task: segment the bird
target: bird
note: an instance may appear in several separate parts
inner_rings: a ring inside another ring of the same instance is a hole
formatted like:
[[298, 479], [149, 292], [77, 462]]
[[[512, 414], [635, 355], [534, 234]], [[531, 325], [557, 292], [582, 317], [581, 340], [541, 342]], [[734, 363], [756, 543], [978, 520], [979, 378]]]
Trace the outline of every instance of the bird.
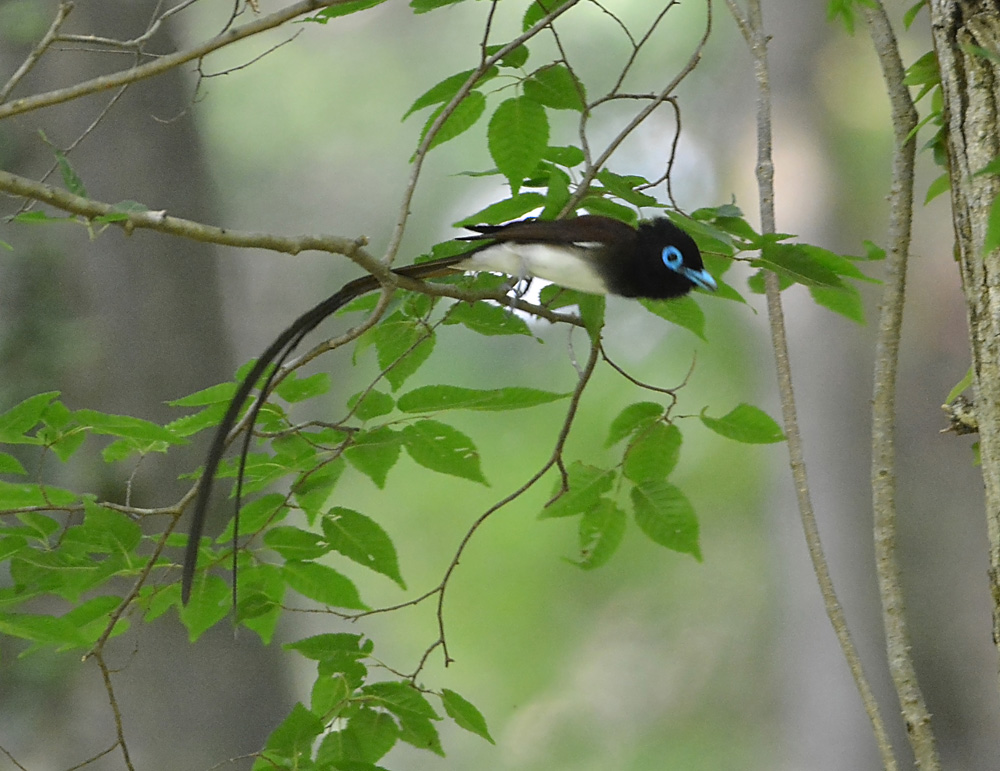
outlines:
[[[663, 216], [633, 226], [602, 215], [586, 215], [560, 220], [523, 219], [498, 225], [476, 225], [466, 228], [476, 233], [456, 240], [475, 242], [468, 252], [393, 269], [396, 275], [422, 280], [465, 272], [499, 272], [522, 280], [536, 278], [585, 293], [622, 296], [628, 298], [669, 299], [685, 296], [695, 287], [714, 292], [718, 284], [704, 266], [700, 252], [692, 236]], [[345, 284], [342, 288], [301, 315], [272, 342], [241, 381], [212, 440], [201, 475], [187, 541], [182, 576], [182, 602], [186, 605], [190, 597], [199, 549], [214, 477], [244, 402], [271, 364], [275, 366], [260, 385], [260, 394], [251, 407], [241, 452], [236, 485], [236, 511], [238, 517], [244, 468], [255, 421], [277, 372], [302, 339], [326, 318], [357, 297], [383, 286], [375, 276], [367, 275]]]

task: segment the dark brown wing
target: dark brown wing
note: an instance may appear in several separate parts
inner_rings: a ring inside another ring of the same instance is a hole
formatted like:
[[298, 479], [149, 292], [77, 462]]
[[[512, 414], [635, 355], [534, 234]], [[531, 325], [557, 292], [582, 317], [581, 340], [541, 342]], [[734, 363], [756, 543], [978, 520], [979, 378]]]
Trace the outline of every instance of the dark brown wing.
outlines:
[[462, 237], [458, 240], [468, 240], [491, 239], [495, 241], [554, 243], [564, 244], [587, 243], [624, 244], [636, 238], [638, 232], [629, 225], [611, 218], [597, 215], [584, 215], [573, 219], [559, 220], [548, 220], [528, 219], [500, 225], [481, 225], [471, 226], [467, 229], [476, 231], [479, 235]]

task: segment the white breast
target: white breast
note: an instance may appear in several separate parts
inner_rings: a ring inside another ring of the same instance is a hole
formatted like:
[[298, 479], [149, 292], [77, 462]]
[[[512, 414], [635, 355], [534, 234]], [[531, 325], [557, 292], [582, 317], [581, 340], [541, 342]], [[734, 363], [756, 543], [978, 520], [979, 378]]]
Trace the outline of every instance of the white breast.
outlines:
[[504, 273], [519, 278], [534, 277], [552, 282], [563, 287], [589, 293], [605, 294], [607, 290], [603, 281], [585, 258], [587, 250], [585, 245], [568, 245], [499, 243], [476, 252], [468, 259], [461, 262], [456, 267], [472, 270]]

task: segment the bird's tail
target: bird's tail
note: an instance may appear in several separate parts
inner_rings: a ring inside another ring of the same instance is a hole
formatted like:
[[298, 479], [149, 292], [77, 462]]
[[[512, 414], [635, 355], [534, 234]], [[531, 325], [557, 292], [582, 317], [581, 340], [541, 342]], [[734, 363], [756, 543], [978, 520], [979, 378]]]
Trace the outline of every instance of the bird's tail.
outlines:
[[[252, 405], [241, 450], [239, 468], [237, 473], [236, 514], [238, 518], [244, 469], [256, 419], [276, 374], [304, 337], [328, 317], [357, 297], [379, 289], [382, 285], [374, 275], [366, 275], [344, 285], [341, 289], [300, 316], [266, 349], [240, 383], [214, 435], [200, 480], [189, 532], [182, 575], [182, 600], [185, 605], [190, 597], [200, 541], [203, 531], [213, 482], [229, 440], [229, 435], [237, 423], [241, 409], [252, 391], [273, 362], [274, 366], [261, 385], [260, 396]], [[393, 269], [397, 275], [420, 280], [453, 274], [458, 270], [455, 265], [468, 257], [467, 253]], [[234, 523], [234, 565], [236, 556], [236, 539], [238, 535], [238, 519]], [[234, 602], [236, 588], [233, 582]]]

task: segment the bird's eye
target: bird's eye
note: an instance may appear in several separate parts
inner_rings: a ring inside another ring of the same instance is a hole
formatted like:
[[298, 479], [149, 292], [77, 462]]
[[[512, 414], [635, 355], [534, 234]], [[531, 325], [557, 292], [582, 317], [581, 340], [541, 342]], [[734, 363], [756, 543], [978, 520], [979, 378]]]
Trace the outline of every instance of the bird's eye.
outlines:
[[662, 252], [662, 260], [665, 266], [675, 271], [683, 265], [683, 257], [679, 249], [674, 246], [666, 246]]

